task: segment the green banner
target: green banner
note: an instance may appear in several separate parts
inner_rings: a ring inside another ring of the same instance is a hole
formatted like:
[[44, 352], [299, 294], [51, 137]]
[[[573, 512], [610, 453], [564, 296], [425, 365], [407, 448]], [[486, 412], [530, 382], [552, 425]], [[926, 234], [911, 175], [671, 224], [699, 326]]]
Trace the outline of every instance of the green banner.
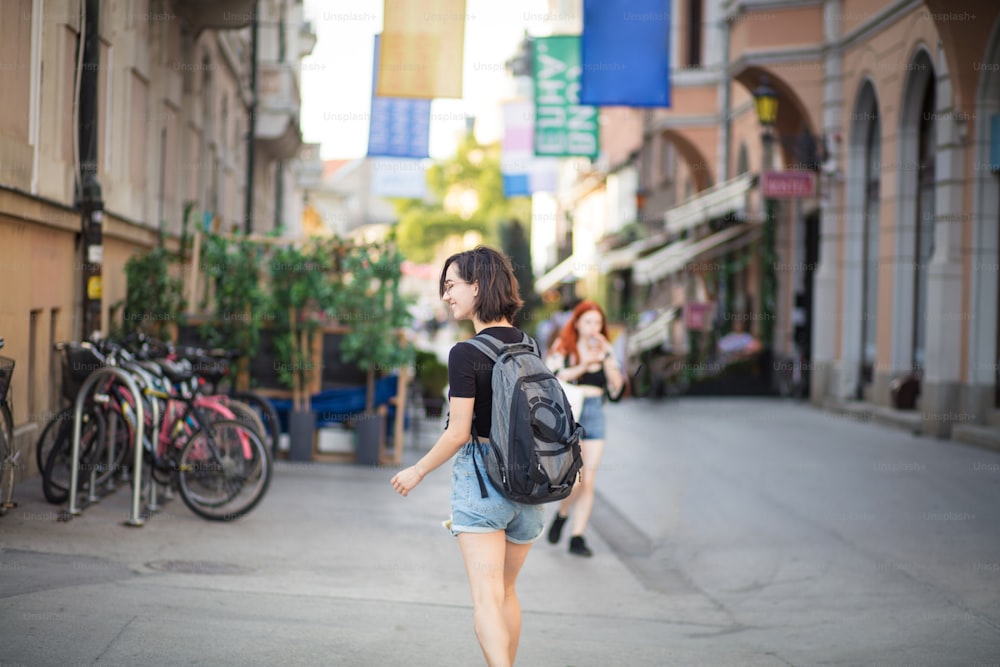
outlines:
[[598, 108], [579, 104], [580, 78], [581, 69], [579, 36], [552, 36], [535, 38], [533, 45], [535, 121], [534, 134], [534, 152], [536, 156], [559, 157], [583, 157], [596, 158], [599, 152]]

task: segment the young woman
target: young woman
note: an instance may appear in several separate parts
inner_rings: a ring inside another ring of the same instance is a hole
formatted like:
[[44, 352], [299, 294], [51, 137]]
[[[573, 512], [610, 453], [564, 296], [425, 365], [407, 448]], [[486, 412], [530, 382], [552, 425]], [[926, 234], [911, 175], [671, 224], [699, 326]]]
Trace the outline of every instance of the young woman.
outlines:
[[599, 305], [592, 301], [583, 301], [576, 306], [558, 338], [554, 342], [545, 361], [561, 380], [578, 385], [585, 396], [582, 411], [576, 418], [585, 431], [581, 445], [584, 466], [581, 477], [570, 496], [562, 502], [548, 533], [549, 543], [558, 543], [568, 515], [572, 511], [569, 552], [576, 555], [588, 557], [593, 555], [583, 536], [590, 517], [593, 504], [596, 473], [602, 456], [605, 439], [605, 419], [603, 411], [603, 402], [606, 395], [616, 399], [624, 388], [624, 377], [609, 342], [605, 316]]
[[[521, 626], [521, 612], [514, 584], [532, 543], [541, 536], [544, 526], [544, 513], [541, 506], [516, 503], [502, 496], [483, 475], [489, 497], [482, 498], [473, 462], [474, 456], [482, 470], [491, 427], [492, 361], [470, 344], [461, 341], [452, 348], [448, 361], [450, 417], [445, 431], [428, 453], [412, 466], [401, 471], [390, 480], [396, 491], [405, 497], [428, 474], [460, 452], [453, 465], [451, 503], [451, 529], [461, 549], [472, 593], [475, 632], [489, 666], [512, 666], [517, 651]], [[506, 343], [519, 342], [523, 333], [513, 325], [513, 317], [523, 304], [509, 259], [496, 251], [482, 246], [447, 258], [440, 278], [439, 291], [455, 320], [471, 320], [477, 334], [484, 331]], [[480, 444], [472, 442], [473, 421]]]

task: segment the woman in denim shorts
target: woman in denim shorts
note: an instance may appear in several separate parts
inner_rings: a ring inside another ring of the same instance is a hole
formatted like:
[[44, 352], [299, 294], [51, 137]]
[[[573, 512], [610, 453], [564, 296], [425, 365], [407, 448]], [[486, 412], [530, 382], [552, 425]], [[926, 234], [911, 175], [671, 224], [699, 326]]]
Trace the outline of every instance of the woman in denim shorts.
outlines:
[[602, 455], [605, 441], [605, 419], [603, 404], [605, 396], [617, 399], [624, 387], [624, 377], [609, 342], [605, 315], [599, 305], [592, 301], [582, 301], [574, 309], [571, 317], [552, 346], [546, 361], [549, 367], [564, 381], [577, 384], [585, 397], [581, 413], [576, 419], [585, 431], [581, 445], [584, 466], [581, 477], [570, 496], [562, 501], [548, 533], [549, 543], [559, 543], [563, 527], [571, 510], [573, 515], [570, 533], [569, 552], [575, 555], [590, 557], [592, 553], [583, 536], [593, 507], [595, 478]]
[[[428, 474], [458, 454], [453, 464], [451, 501], [452, 517], [450, 527], [460, 546], [472, 592], [475, 630], [486, 661], [491, 665], [512, 665], [516, 656], [522, 619], [514, 584], [532, 543], [540, 537], [545, 523], [542, 507], [517, 503], [501, 495], [483, 474], [487, 497], [483, 497], [473, 462], [484, 468], [483, 454], [488, 446], [491, 419], [493, 362], [470, 343], [458, 342], [449, 354], [449, 417], [446, 430], [425, 456], [393, 477], [390, 483], [404, 497]], [[471, 320], [477, 334], [484, 331], [506, 343], [520, 342], [523, 333], [512, 325], [515, 314], [523, 304], [509, 259], [499, 252], [482, 246], [447, 258], [440, 278], [439, 293], [456, 320]], [[472, 442], [473, 424], [481, 445]]]

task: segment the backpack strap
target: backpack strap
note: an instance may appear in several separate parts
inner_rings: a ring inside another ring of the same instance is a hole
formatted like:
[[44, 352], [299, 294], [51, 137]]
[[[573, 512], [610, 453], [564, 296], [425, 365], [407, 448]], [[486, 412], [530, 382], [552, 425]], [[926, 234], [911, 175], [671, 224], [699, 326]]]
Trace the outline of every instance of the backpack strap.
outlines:
[[[496, 363], [499, 355], [505, 346], [505, 344], [489, 334], [480, 334], [466, 341], [489, 358], [492, 362]], [[476, 457], [476, 453], [473, 453], [473, 462], [482, 498], [487, 498], [488, 494], [482, 474], [479, 469]], [[480, 441], [475, 426], [475, 415], [473, 415], [471, 434], [475, 443], [479, 445]]]
[[470, 344], [483, 353], [495, 363], [497, 359], [505, 346], [506, 345], [494, 337], [487, 334], [482, 334], [465, 341]]
[[478, 349], [484, 352], [489, 358], [495, 362], [497, 357], [505, 350], [511, 348], [525, 347], [537, 356], [541, 357], [540, 349], [536, 341], [527, 334], [521, 331], [522, 335], [521, 341], [516, 343], [506, 343], [489, 334], [480, 333], [465, 342], [473, 344]]

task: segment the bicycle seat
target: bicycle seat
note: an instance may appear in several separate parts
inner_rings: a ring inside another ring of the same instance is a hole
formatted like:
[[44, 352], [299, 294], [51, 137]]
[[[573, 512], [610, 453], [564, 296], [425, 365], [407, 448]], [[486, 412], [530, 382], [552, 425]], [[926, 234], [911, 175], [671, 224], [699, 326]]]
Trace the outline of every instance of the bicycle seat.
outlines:
[[164, 377], [164, 371], [160, 362], [149, 360], [137, 360], [136, 365], [144, 369], [157, 377]]
[[189, 363], [187, 364], [166, 360], [162, 360], [159, 364], [164, 374], [172, 383], [176, 384], [185, 382], [191, 379], [194, 375]]

